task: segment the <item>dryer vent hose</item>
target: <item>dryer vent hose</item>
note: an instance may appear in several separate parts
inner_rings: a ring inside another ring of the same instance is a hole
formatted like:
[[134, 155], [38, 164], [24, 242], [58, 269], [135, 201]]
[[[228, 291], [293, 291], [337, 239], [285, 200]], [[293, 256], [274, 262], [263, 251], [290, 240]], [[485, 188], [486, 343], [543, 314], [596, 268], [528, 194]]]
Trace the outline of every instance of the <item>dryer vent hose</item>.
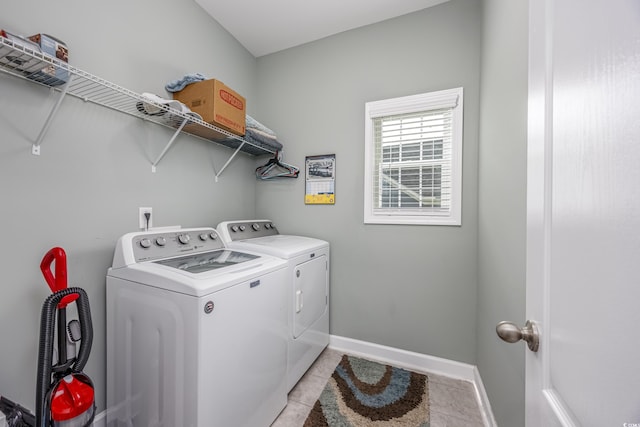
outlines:
[[[81, 373], [88, 360], [93, 338], [93, 333], [88, 295], [81, 287], [70, 287], [51, 294], [42, 305], [37, 374], [36, 405], [36, 424], [41, 427], [45, 416], [46, 404], [45, 400], [52, 383], [53, 363], [53, 350], [55, 331], [55, 317], [60, 301], [66, 296], [76, 294], [80, 297], [75, 300], [80, 324], [81, 338], [80, 348], [77, 357], [73, 360], [68, 369], [61, 373], [62, 376], [71, 373]], [[63, 365], [68, 361], [58, 361], [57, 367]], [[59, 325], [59, 332], [64, 331], [65, 325]]]

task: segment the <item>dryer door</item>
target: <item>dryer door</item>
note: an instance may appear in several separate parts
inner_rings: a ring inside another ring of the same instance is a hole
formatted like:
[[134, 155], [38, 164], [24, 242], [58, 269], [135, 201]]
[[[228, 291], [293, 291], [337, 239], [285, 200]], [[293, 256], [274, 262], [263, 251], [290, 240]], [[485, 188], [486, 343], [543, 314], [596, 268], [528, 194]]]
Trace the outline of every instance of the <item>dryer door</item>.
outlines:
[[298, 265], [293, 271], [294, 277], [293, 337], [296, 338], [302, 334], [321, 317], [327, 308], [328, 300], [327, 294], [328, 290], [328, 282], [327, 261], [326, 256], [323, 255]]

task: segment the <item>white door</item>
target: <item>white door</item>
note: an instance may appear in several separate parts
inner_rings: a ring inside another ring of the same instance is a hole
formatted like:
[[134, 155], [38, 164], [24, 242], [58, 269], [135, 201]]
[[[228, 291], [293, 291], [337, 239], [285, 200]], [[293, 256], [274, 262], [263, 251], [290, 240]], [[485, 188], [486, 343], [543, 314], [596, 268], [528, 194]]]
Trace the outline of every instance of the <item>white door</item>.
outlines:
[[625, 427], [640, 426], [640, 1], [634, 0], [530, 0], [530, 57], [527, 250], [527, 316], [540, 327], [540, 347], [537, 353], [527, 351], [527, 427], [570, 426]]

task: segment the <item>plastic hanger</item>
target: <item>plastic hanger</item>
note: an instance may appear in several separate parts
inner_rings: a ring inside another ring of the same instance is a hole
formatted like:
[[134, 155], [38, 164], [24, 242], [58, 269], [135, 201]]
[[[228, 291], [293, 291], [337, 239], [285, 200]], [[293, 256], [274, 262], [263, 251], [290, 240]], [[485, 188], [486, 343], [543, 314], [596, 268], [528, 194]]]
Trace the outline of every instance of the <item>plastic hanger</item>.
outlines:
[[299, 169], [295, 166], [280, 161], [279, 156], [279, 152], [276, 151], [275, 155], [265, 165], [257, 167], [255, 172], [258, 179], [265, 180], [276, 178], [297, 178], [299, 174]]

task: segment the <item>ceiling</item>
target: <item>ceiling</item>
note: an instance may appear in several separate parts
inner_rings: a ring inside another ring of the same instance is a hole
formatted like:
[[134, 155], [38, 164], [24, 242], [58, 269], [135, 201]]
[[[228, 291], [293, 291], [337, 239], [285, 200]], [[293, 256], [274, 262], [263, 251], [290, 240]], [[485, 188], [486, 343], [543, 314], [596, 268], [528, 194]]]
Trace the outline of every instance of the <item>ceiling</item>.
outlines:
[[229, 32], [248, 50], [256, 57], [268, 54], [316, 40], [335, 34], [420, 10], [448, 1], [448, 0], [271, 0], [195, 0], [201, 7]]

